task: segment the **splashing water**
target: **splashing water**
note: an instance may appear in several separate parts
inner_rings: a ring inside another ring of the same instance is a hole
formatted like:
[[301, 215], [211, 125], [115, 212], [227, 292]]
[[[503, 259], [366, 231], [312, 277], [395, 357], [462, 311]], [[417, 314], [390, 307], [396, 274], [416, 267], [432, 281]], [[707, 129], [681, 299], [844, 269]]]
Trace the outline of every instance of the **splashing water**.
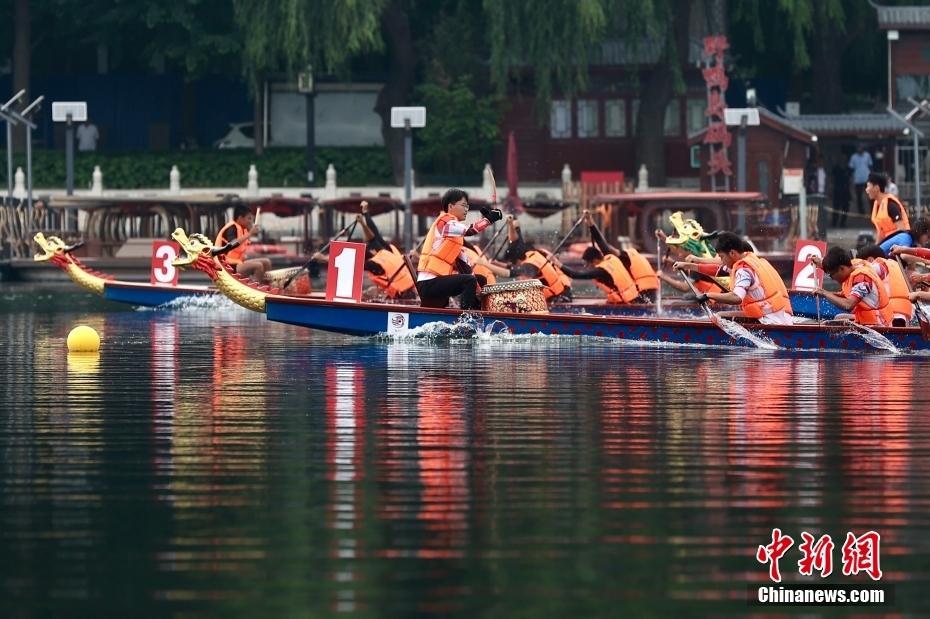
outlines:
[[849, 329], [846, 333], [860, 337], [869, 345], [876, 349], [883, 350], [896, 354], [900, 352], [894, 344], [883, 335], [872, 329], [866, 326], [855, 323], [849, 322]]
[[395, 341], [426, 340], [434, 341], [453, 340], [482, 340], [506, 338], [512, 337], [510, 330], [503, 321], [495, 320], [486, 325], [482, 317], [466, 313], [460, 316], [455, 323], [448, 323], [440, 321], [431, 322], [409, 330], [403, 334], [379, 334], [376, 339]]
[[713, 316], [712, 320], [719, 328], [736, 340], [743, 339], [751, 343], [756, 347], [760, 349], [771, 350], [780, 350], [780, 347], [767, 337], [753, 333], [735, 321], [717, 316]]

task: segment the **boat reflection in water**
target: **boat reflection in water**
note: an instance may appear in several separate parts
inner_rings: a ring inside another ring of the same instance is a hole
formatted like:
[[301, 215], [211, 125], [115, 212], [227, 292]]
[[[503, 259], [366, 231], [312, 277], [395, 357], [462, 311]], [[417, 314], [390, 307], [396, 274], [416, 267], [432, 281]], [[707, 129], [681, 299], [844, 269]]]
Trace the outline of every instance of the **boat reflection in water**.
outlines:
[[[126, 611], [120, 600], [146, 600], [160, 612], [246, 616], [343, 615], [590, 616], [745, 613], [746, 585], [766, 583], [768, 571], [754, 555], [776, 527], [798, 540], [802, 531], [833, 536], [836, 567], [845, 532], [881, 532], [884, 583], [895, 584], [895, 609], [921, 615], [926, 608], [926, 497], [930, 488], [930, 403], [924, 389], [930, 370], [919, 356], [816, 355], [629, 345], [589, 337], [490, 337], [468, 342], [370, 341], [343, 338], [240, 316], [204, 321], [184, 313], [133, 312], [108, 315], [97, 369], [82, 373], [54, 351], [67, 331], [50, 318], [23, 324], [21, 316], [0, 315], [32, 338], [12, 345], [4, 363], [10, 386], [0, 393], [3, 422], [0, 445], [8, 463], [0, 480], [4, 506], [0, 520], [11, 559], [0, 570], [0, 595], [20, 610], [46, 599], [47, 608], [102, 615]], [[798, 582], [796, 546], [780, 562], [785, 582]], [[876, 376], [894, 380], [876, 388]]]

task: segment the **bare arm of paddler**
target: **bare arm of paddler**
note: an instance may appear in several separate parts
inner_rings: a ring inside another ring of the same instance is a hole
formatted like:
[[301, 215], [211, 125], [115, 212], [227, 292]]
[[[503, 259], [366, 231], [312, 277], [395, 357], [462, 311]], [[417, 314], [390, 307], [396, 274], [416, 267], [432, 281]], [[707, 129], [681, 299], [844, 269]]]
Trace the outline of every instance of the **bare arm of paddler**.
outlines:
[[357, 220], [361, 226], [368, 250], [374, 253], [380, 250], [390, 250], [390, 246], [380, 233], [368, 209], [368, 205], [367, 201], [361, 201], [362, 214]]
[[819, 288], [814, 290], [814, 294], [819, 294], [839, 307], [849, 312], [853, 311], [860, 302], [867, 297], [875, 297], [877, 300], [878, 294], [873, 289], [874, 283], [863, 276], [858, 276], [856, 281], [854, 281], [849, 297]]
[[557, 265], [561, 268], [562, 272], [569, 277], [573, 279], [582, 279], [595, 280], [612, 288], [614, 287], [613, 278], [602, 268], [596, 267], [585, 269], [574, 269], [558, 263]]
[[732, 276], [733, 287], [732, 291], [719, 293], [711, 292], [705, 293], [708, 299], [724, 304], [735, 305], [740, 305], [755, 281], [755, 277], [752, 271], [746, 268], [739, 268]]
[[924, 260], [930, 260], [930, 249], [921, 247], [906, 247], [897, 245], [893, 245], [890, 251], [891, 255], [895, 256], [900, 255], [911, 255]]

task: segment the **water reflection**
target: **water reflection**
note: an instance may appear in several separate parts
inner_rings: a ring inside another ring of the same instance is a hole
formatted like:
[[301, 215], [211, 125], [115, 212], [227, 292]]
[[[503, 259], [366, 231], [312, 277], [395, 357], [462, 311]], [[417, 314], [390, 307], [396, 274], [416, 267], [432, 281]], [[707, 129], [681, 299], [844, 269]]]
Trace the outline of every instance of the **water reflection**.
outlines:
[[[532, 338], [435, 345], [348, 340], [236, 316], [217, 322], [196, 314], [161, 315], [150, 312], [85, 317], [106, 333], [100, 356], [88, 363], [68, 358], [61, 345], [73, 321], [32, 314], [3, 315], [5, 333], [29, 333], [11, 344], [2, 365], [10, 379], [2, 392], [0, 528], [9, 559], [0, 570], [0, 592], [23, 616], [43, 602], [56, 613], [125, 614], [131, 601], [143, 600], [162, 614], [252, 616], [268, 614], [575, 616], [744, 613], [745, 584], [763, 582], [768, 571], [753, 556], [775, 526], [799, 539], [801, 530], [842, 540], [846, 532], [880, 531], [886, 581], [897, 583], [898, 609], [920, 614], [927, 575], [926, 517], [930, 448], [926, 364], [922, 359], [641, 348], [573, 338]], [[798, 580], [793, 558], [781, 561], [786, 580]]]

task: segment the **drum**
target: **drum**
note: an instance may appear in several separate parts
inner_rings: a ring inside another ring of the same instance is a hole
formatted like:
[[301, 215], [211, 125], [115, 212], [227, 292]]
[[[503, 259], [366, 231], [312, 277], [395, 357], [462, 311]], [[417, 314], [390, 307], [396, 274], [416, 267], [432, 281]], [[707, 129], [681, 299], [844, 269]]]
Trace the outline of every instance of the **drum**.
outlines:
[[[268, 271], [265, 275], [265, 282], [273, 288], [281, 289], [290, 294], [301, 295], [308, 295], [311, 291], [311, 283], [307, 270], [300, 267], [289, 267]], [[298, 271], [300, 271], [289, 283], [286, 289], [283, 288], [286, 282]]]
[[540, 281], [536, 279], [509, 282], [482, 287], [481, 292], [482, 310], [494, 312], [548, 314], [548, 307], [542, 291], [543, 287]]

